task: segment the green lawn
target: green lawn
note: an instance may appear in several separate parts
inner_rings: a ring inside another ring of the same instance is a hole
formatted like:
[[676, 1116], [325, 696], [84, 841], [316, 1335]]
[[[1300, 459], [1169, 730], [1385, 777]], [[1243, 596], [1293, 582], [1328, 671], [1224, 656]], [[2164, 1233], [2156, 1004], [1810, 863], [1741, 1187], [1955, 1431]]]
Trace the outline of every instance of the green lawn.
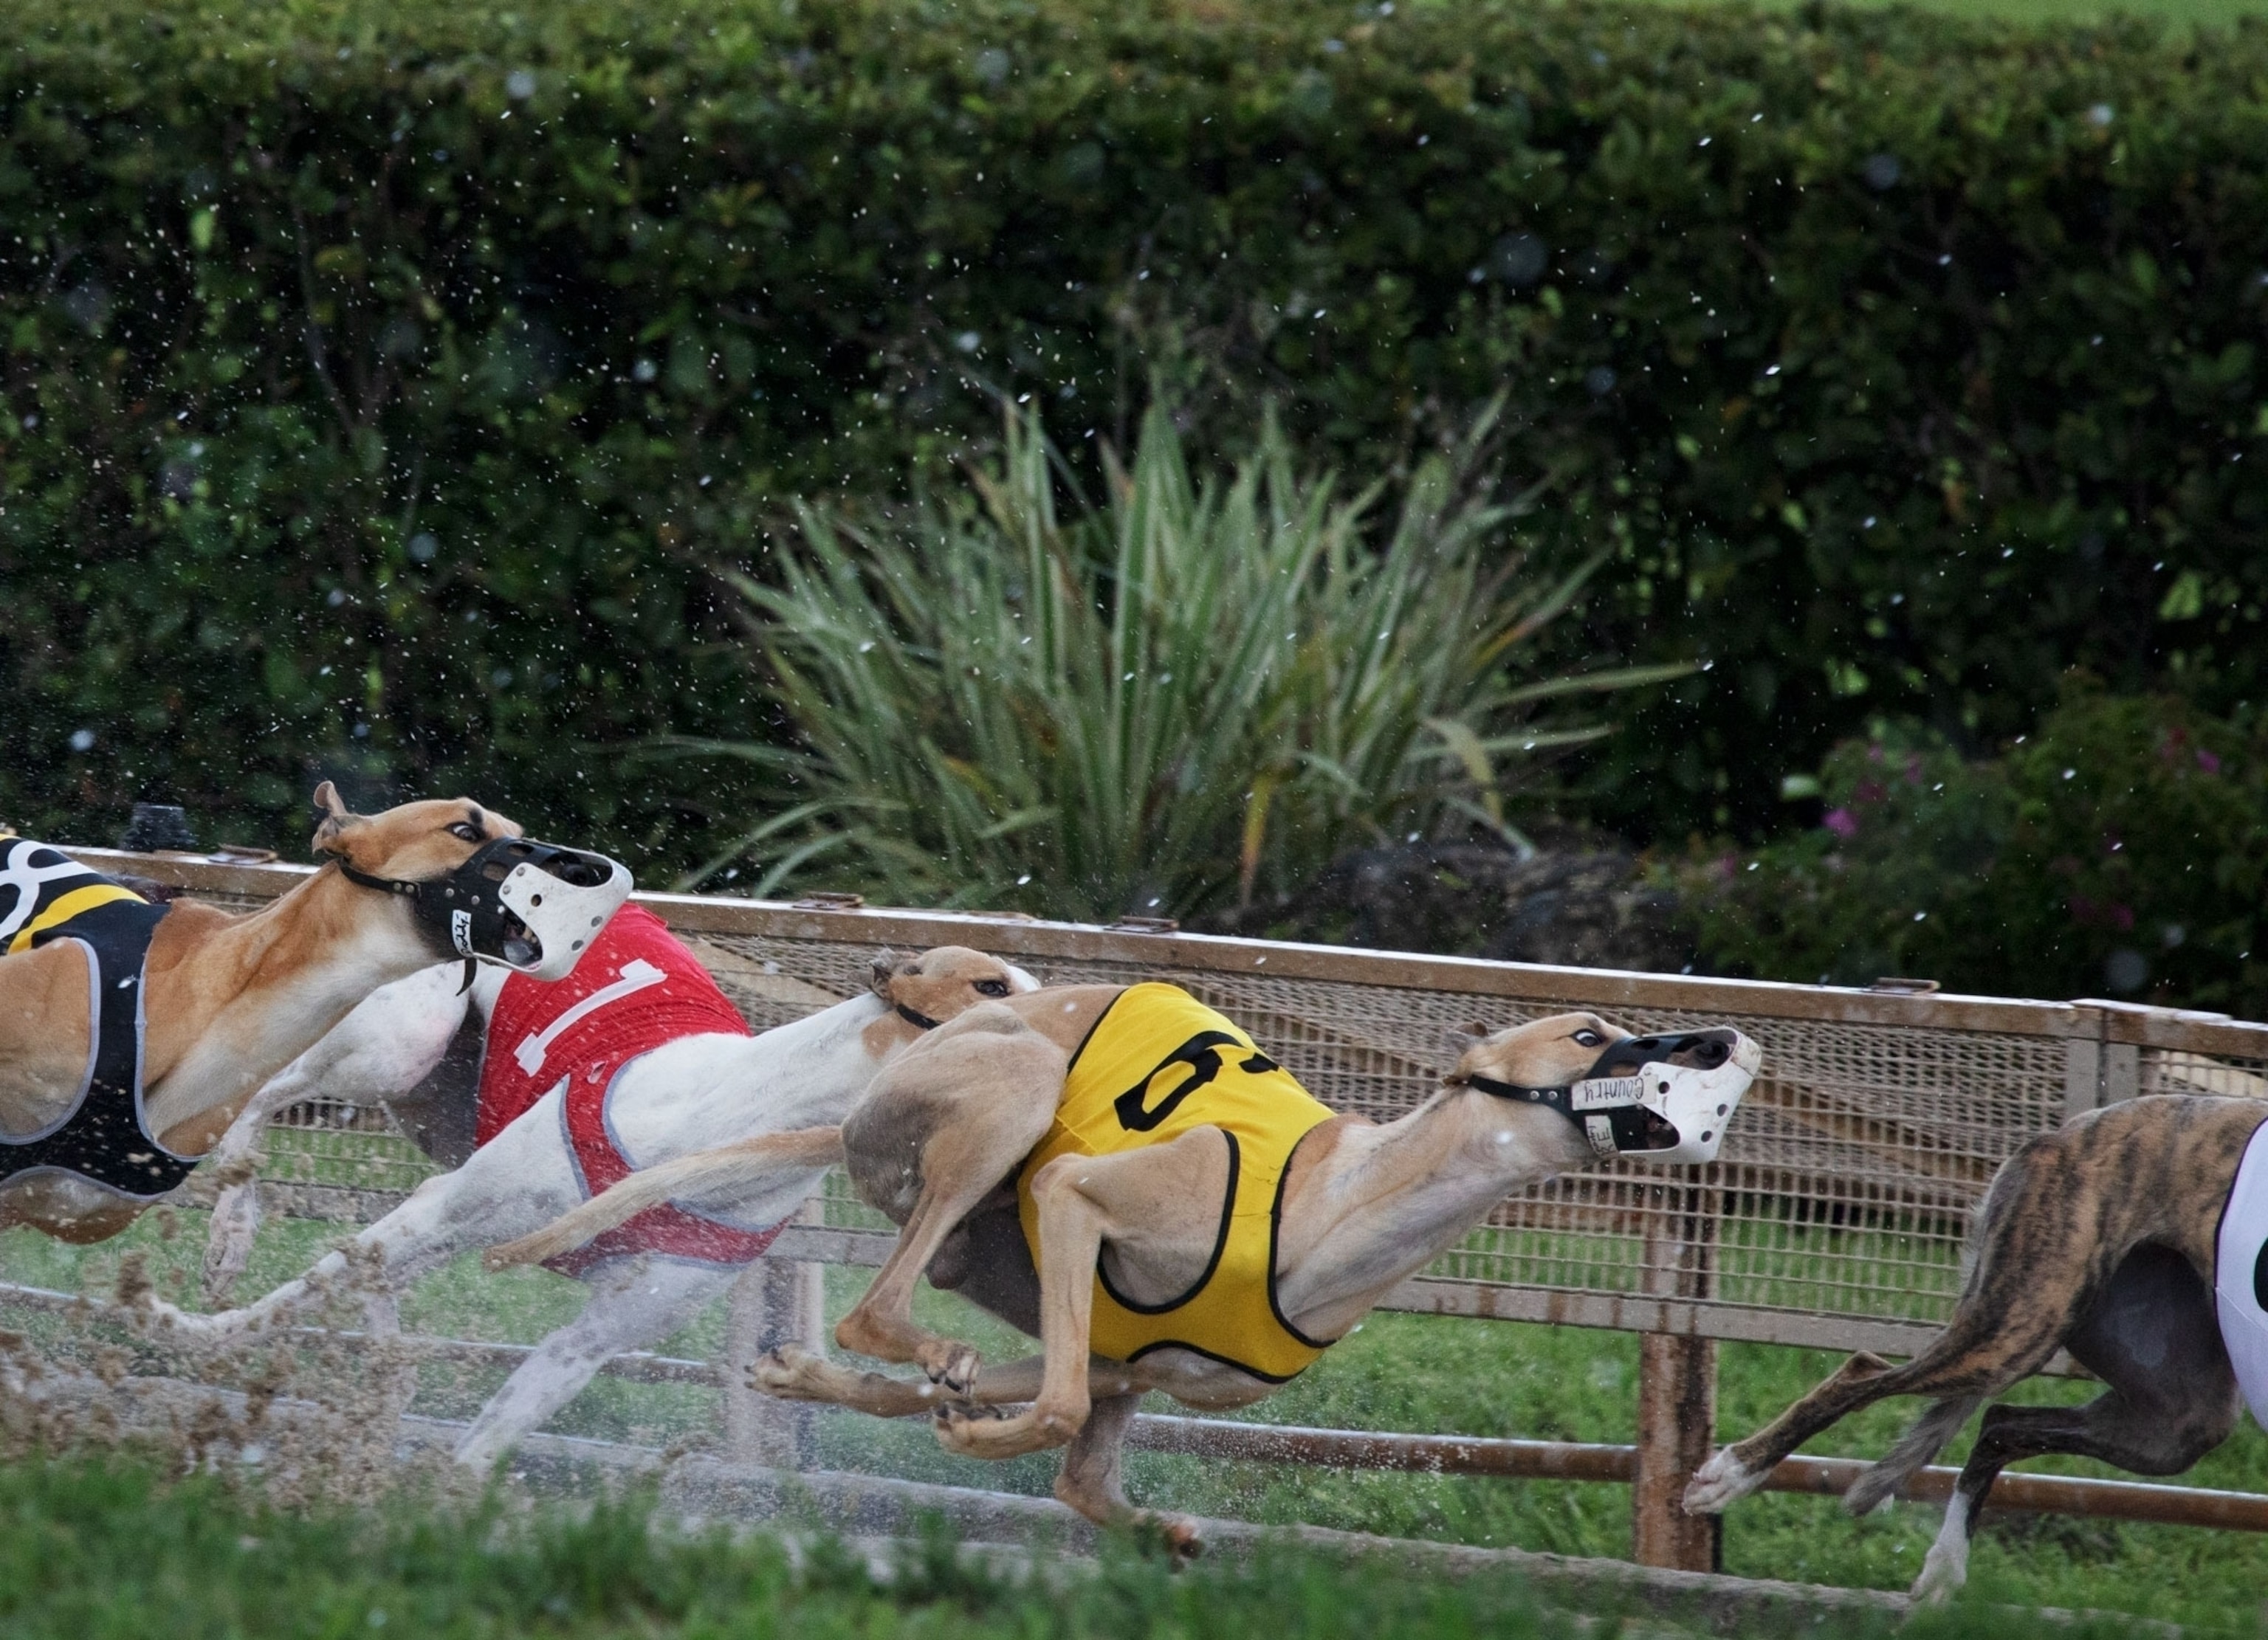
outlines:
[[[526, 1519], [490, 1508], [421, 1508], [406, 1502], [375, 1513], [263, 1512], [208, 1479], [167, 1485], [129, 1466], [70, 1462], [0, 1467], [0, 1630], [14, 1640], [365, 1640], [395, 1635], [423, 1640], [1491, 1640], [1681, 1633], [1656, 1619], [1624, 1624], [1543, 1608], [1515, 1577], [1424, 1577], [1281, 1549], [1174, 1574], [1127, 1545], [1112, 1545], [1094, 1567], [1004, 1574], [961, 1560], [942, 1536], [909, 1546], [878, 1579], [864, 1560], [828, 1543], [804, 1544], [798, 1557], [764, 1536], [685, 1538], [655, 1531], [634, 1502]], [[1899, 1630], [1879, 1617], [1806, 1622], [1793, 1615], [1743, 1624], [1744, 1636], [1908, 1636], [1910, 1640], [2107, 1640], [2127, 1630], [2123, 1622], [2069, 1624], [1973, 1607], [1926, 1614]]]
[[[1271, 1422], [1617, 1442], [1632, 1438], [1637, 1347], [1633, 1336], [1591, 1330], [1381, 1314], [1252, 1416]], [[1129, 1460], [1130, 1486], [1138, 1499], [1199, 1512], [1591, 1555], [1627, 1555], [1629, 1493], [1620, 1486], [1346, 1473], [1139, 1453]], [[2268, 1583], [2268, 1541], [2244, 1534], [2025, 1517], [1987, 1518], [1974, 1560], [1970, 1606], [2001, 1601], [2117, 1610], [2216, 1625], [2254, 1622]], [[1830, 1499], [1765, 1496], [1739, 1504], [1727, 1519], [1727, 1568], [1740, 1574], [1894, 1589], [1909, 1582], [1939, 1522], [1935, 1508], [1901, 1504], [1863, 1522], [1849, 1521]], [[404, 1308], [412, 1329], [529, 1342], [575, 1312], [581, 1289], [541, 1271], [489, 1277], [468, 1258], [419, 1284]], [[1049, 1457], [989, 1467], [940, 1452], [924, 1426], [833, 1415], [821, 1420], [818, 1439], [823, 1466], [1043, 1495], [1054, 1473]], [[0, 1234], [0, 1276], [49, 1287], [101, 1289], [127, 1247], [148, 1250], [160, 1286], [185, 1292], [202, 1246], [202, 1218], [186, 1214], [170, 1241], [155, 1224], [97, 1249], [68, 1249], [21, 1231]], [[658, 1445], [714, 1430], [717, 1395], [708, 1390], [600, 1380], [554, 1424], [561, 1431]], [[1737, 1437], [1765, 1421], [1836, 1363], [1826, 1352], [1727, 1345], [1722, 1356], [1719, 1434]], [[244, 1290], [252, 1293], [300, 1269], [337, 1233], [336, 1227], [289, 1221], [267, 1231]], [[2198, 1485], [2268, 1491], [2268, 1439], [2250, 1423], [2188, 1478]], [[1917, 1407], [1895, 1401], [1832, 1430], [1809, 1450], [1840, 1455], [1879, 1454]], [[416, 1409], [466, 1416], [500, 1379], [498, 1373], [426, 1366]], [[1024, 1350], [1023, 1340], [946, 1296], [924, 1293], [926, 1316], [998, 1358]], [[668, 1352], [706, 1357], [719, 1347], [722, 1317], [712, 1313], [662, 1347]], [[865, 1271], [830, 1271], [829, 1309], [838, 1314], [864, 1283]], [[2026, 1399], [2085, 1397], [2092, 1386], [2041, 1379], [2022, 1391]], [[7, 1315], [1, 1321], [34, 1332], [55, 1323]], [[2114, 1473], [2074, 1462], [2073, 1472]]]

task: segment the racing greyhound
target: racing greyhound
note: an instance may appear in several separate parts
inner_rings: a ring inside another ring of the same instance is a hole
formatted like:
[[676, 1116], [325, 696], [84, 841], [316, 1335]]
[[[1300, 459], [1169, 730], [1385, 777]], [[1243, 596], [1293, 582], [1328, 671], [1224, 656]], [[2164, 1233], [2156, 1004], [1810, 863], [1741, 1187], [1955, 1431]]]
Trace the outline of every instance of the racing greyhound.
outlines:
[[1919, 1600], [1943, 1600], [1965, 1582], [1970, 1526], [2000, 1470], [2010, 1462], [2057, 1452], [2093, 1458], [2144, 1475], [2171, 1475], [2185, 1470], [2233, 1432], [2244, 1401], [2268, 1423], [2268, 1108], [2258, 1099], [2156, 1094], [2086, 1113], [2021, 1148], [1994, 1175], [1970, 1238], [1975, 1262], [1944, 1333], [1902, 1367], [1859, 1352], [1764, 1430], [1717, 1452], [1694, 1476], [1683, 1499], [1689, 1512], [1718, 1512], [1759, 1487], [1779, 1460], [1840, 1418], [1892, 1394], [1933, 1398], [1906, 1434], [1844, 1494], [1846, 1508], [1860, 1516], [1885, 1502], [1957, 1431], [1981, 1403], [2041, 1368], [2061, 1348], [2106, 1384], [2105, 1393], [2080, 1407], [1990, 1406], [1912, 1592]]
[[[1208, 1410], [1256, 1403], [1308, 1365], [1403, 1279], [1456, 1242], [1512, 1190], [1608, 1156], [1682, 1165], [1711, 1161], [1761, 1059], [1756, 1046], [1729, 1027], [1636, 1039], [1592, 1013], [1570, 1013], [1457, 1041], [1461, 1055], [1442, 1092], [1405, 1117], [1383, 1126], [1324, 1108], [1233, 1023], [1174, 985], [1064, 988], [972, 1009], [896, 1059], [839, 1129], [840, 1145], [860, 1196], [902, 1226], [896, 1247], [835, 1335], [846, 1350], [924, 1368], [924, 1380], [856, 1372], [791, 1348], [760, 1359], [750, 1381], [768, 1393], [893, 1416], [932, 1410], [943, 1445], [970, 1457], [1003, 1458], [1068, 1444], [1056, 1496], [1100, 1523], [1134, 1516], [1120, 1482], [1120, 1444], [1142, 1394], [1154, 1388]], [[913, 1323], [910, 1296], [924, 1271], [1042, 1341], [1041, 1357], [980, 1370], [975, 1350]], [[784, 1166], [777, 1136], [670, 1165], [670, 1182], [723, 1195], [765, 1186]], [[629, 1180], [618, 1205], [603, 1196], [502, 1258], [554, 1252], [652, 1196], [661, 1179]], [[1178, 1554], [1200, 1548], [1192, 1522], [1154, 1519]]]
[[[203, 1317], [144, 1298], [183, 1338], [225, 1342], [295, 1316], [358, 1257], [374, 1261], [388, 1291], [455, 1255], [534, 1230], [636, 1167], [740, 1134], [840, 1121], [880, 1066], [928, 1030], [975, 1004], [1038, 988], [1024, 971], [965, 947], [939, 947], [914, 959], [877, 958], [868, 992], [755, 1037], [693, 955], [641, 906], [621, 910], [574, 977], [556, 987], [475, 986], [470, 998], [483, 1034], [476, 1150], [304, 1276], [240, 1310]], [[812, 1192], [837, 1151], [831, 1126], [768, 1181], [718, 1215], [698, 1215], [656, 1200], [638, 1219], [557, 1266], [592, 1289], [578, 1318], [550, 1334], [483, 1408], [454, 1452], [459, 1462], [483, 1470], [581, 1391], [608, 1358], [663, 1338], [725, 1292]], [[239, 1142], [268, 1112], [316, 1095], [386, 1103], [417, 1086], [443, 1056], [468, 1009], [446, 970], [416, 975], [370, 998], [344, 1025], [264, 1089], [232, 1137]], [[257, 1222], [248, 1180], [238, 1182], [217, 1215], [211, 1253], [225, 1271]], [[372, 1303], [374, 1326], [394, 1325], [389, 1298]]]
[[567, 974], [588, 938], [629, 894], [630, 874], [610, 859], [525, 840], [517, 823], [468, 799], [413, 801], [371, 817], [350, 813], [328, 781], [316, 789], [314, 849], [326, 866], [263, 909], [240, 916], [186, 901], [158, 905], [41, 842], [0, 839], [0, 1226], [26, 1223], [63, 1240], [92, 1243], [115, 1235], [187, 1175], [254, 1090], [332, 1027], [372, 990], [445, 958], [519, 968], [547, 981]]

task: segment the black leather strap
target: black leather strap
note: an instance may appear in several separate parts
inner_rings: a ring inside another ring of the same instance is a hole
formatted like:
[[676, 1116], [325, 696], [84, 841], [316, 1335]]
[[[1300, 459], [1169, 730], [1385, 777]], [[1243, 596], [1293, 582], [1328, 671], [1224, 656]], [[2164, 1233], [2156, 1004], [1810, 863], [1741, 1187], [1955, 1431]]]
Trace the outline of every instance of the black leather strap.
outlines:
[[1636, 1104], [1578, 1112], [1573, 1107], [1571, 1085], [1554, 1086], [1533, 1086], [1512, 1084], [1480, 1076], [1467, 1076], [1461, 1084], [1489, 1095], [1519, 1102], [1538, 1104], [1558, 1112], [1589, 1138], [1588, 1117], [1603, 1116], [1610, 1125], [1616, 1151], [1631, 1151], [1646, 1149], [1646, 1129], [1644, 1109]]

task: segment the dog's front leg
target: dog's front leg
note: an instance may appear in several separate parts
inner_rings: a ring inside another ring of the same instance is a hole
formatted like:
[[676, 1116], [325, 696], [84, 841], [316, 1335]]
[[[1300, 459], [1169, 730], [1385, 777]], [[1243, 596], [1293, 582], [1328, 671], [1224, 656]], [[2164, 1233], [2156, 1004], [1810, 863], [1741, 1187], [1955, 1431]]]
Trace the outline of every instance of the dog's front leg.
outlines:
[[979, 1360], [973, 1347], [929, 1332], [912, 1319], [914, 1287], [947, 1237], [1031, 1153], [1046, 1134], [1063, 1086], [1064, 1050], [998, 1006], [987, 1004], [971, 1010], [912, 1048], [880, 1075], [840, 1131], [844, 1160], [863, 1197], [877, 1204], [900, 1197], [909, 1176], [918, 1176], [918, 1192], [895, 1247], [865, 1293], [836, 1327], [835, 1340], [843, 1349], [887, 1362], [918, 1364], [933, 1381], [959, 1394], [973, 1384]]
[[460, 964], [449, 963], [419, 972], [373, 992], [334, 1029], [280, 1071], [253, 1096], [208, 1155], [206, 1166], [218, 1177], [221, 1188], [213, 1210], [202, 1272], [202, 1289], [208, 1304], [225, 1304], [246, 1267], [261, 1220], [258, 1188], [259, 1145], [269, 1119], [295, 1104], [318, 1096], [366, 1107], [415, 1087], [438, 1066], [464, 1017], [468, 1001], [460, 993]]

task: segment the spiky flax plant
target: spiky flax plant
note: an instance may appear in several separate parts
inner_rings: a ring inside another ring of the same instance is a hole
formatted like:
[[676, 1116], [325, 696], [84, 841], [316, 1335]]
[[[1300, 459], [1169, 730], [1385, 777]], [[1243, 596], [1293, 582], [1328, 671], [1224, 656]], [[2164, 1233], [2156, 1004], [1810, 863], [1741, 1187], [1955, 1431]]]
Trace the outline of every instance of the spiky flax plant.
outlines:
[[1393, 518], [1372, 528], [1382, 487], [1344, 496], [1331, 477], [1303, 477], [1285, 437], [1270, 423], [1231, 477], [1195, 479], [1170, 416], [1152, 408], [1130, 470], [1107, 460], [1103, 504], [1058, 508], [1068, 483], [1035, 419], [1010, 416], [1001, 456], [959, 490], [900, 506], [801, 507], [761, 578], [735, 577], [772, 684], [803, 744], [684, 743], [681, 750], [752, 757], [776, 768], [792, 800], [714, 862], [754, 861], [758, 893], [820, 880], [892, 903], [1015, 908], [1086, 920], [1194, 914], [1299, 886], [1350, 842], [1461, 823], [1505, 829], [1502, 771], [1516, 754], [1596, 732], [1529, 719], [1547, 698], [1640, 681], [1676, 669], [1628, 669], [1537, 680], [1520, 677], [1526, 640], [1571, 602], [1590, 566], [1556, 578], [1525, 573], [1506, 537], [1516, 507], [1472, 497], [1469, 478], [1479, 441], [1418, 467]]

